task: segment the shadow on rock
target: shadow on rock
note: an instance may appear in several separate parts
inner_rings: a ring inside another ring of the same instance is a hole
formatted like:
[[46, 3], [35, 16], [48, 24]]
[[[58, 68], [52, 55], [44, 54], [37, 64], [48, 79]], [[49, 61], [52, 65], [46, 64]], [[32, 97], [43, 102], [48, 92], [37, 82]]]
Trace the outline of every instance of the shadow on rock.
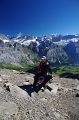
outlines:
[[70, 78], [75, 79], [79, 79], [79, 74], [75, 74], [67, 72], [68, 73], [64, 73], [60, 74], [60, 77]]
[[23, 90], [27, 92], [30, 97], [31, 97], [31, 93], [34, 91], [32, 87], [32, 85], [24, 85], [22, 86], [17, 86], [19, 87]]
[[33, 67], [35, 68], [32, 68], [26, 71], [26, 72], [30, 73], [35, 74], [37, 70], [37, 67]]

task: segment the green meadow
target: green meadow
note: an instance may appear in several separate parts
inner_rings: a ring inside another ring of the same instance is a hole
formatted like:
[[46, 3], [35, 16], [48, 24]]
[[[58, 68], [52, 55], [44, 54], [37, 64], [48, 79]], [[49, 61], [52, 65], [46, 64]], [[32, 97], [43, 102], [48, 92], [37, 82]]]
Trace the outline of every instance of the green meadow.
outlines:
[[56, 66], [52, 67], [52, 71], [54, 75], [62, 77], [75, 79], [79, 79], [79, 64], [74, 64], [76, 65], [69, 64], [71, 65], [67, 65], [63, 66], [65, 65], [61, 66]]
[[24, 64], [23, 63], [19, 66], [7, 63], [8, 64], [0, 63], [0, 69], [4, 69], [5, 67], [5, 69], [14, 70], [26, 72], [28, 70], [34, 67], [35, 67], [35, 63], [34, 65], [30, 65]]
[[[66, 78], [79, 79], [79, 64], [74, 64], [76, 65], [69, 64], [71, 65], [67, 65], [55, 66], [51, 66], [52, 70], [52, 74], [55, 76], [64, 77]], [[37, 66], [37, 64], [30, 65], [24, 64], [23, 63], [19, 66], [14, 65], [12, 64], [8, 64], [0, 63], [0, 69], [5, 69], [3, 68], [7, 69], [12, 70], [10, 69], [14, 70], [26, 72], [28, 70], [33, 68]]]

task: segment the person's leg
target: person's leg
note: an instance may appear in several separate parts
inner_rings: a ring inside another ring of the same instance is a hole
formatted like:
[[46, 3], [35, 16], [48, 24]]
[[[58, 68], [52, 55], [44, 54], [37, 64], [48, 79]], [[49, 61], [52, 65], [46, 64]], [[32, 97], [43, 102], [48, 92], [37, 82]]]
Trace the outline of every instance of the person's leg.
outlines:
[[45, 89], [49, 86], [47, 84], [48, 82], [52, 77], [53, 76], [48, 75], [43, 77], [45, 77], [45, 80], [43, 86]]

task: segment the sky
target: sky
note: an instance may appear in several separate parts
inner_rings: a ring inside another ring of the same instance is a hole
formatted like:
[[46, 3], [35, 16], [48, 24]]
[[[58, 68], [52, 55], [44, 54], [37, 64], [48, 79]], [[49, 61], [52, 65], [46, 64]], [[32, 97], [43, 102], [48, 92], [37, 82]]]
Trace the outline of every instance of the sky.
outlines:
[[19, 33], [20, 32], [24, 34], [25, 35], [42, 36], [47, 35], [45, 36], [52, 34], [60, 34], [64, 35], [69, 34], [75, 34], [79, 33], [79, 0], [0, 0], [0, 33], [4, 34], [10, 37], [14, 35]]

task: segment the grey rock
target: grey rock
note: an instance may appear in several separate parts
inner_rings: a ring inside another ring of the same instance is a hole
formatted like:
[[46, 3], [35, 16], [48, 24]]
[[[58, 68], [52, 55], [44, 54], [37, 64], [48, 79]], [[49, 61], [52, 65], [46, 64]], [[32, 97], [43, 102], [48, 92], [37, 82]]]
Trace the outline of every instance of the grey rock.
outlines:
[[20, 44], [20, 43], [13, 41], [12, 41], [5, 36], [6, 35], [0, 34], [0, 62], [13, 64], [16, 65], [20, 66], [20, 63], [23, 62], [27, 63], [28, 64], [34, 64], [35, 60], [34, 62], [34, 59], [38, 60], [38, 58], [36, 54], [32, 52], [31, 54], [31, 50], [27, 50], [29, 49], [25, 46]]
[[10, 75], [8, 75], [2, 74], [1, 76], [3, 80], [8, 80], [10, 77]]
[[0, 78], [0, 82], [2, 82], [2, 78]]
[[30, 83], [28, 82], [23, 82], [23, 85], [30, 85]]
[[57, 112], [52, 113], [54, 114], [57, 119], [61, 118], [60, 117], [60, 114]]
[[16, 117], [18, 110], [18, 109], [17, 105], [13, 102], [12, 101], [2, 102], [0, 100], [0, 115], [3, 115], [5, 118], [5, 115], [10, 116], [14, 114]]
[[60, 85], [52, 83], [47, 85], [51, 88], [51, 93], [52, 91], [55, 95], [56, 94], [59, 86]]
[[7, 84], [6, 82], [6, 89], [8, 87], [12, 95], [13, 96], [17, 98], [18, 99], [27, 99], [29, 96], [27, 92], [23, 90], [19, 87], [17, 85], [13, 85], [13, 84], [8, 82]]
[[[48, 89], [44, 89], [46, 90], [44, 91], [41, 90], [45, 88], [42, 88], [37, 94], [35, 91], [31, 91], [30, 94], [31, 94], [29, 97], [29, 92], [31, 88], [28, 88], [29, 91], [27, 91], [26, 84], [25, 86], [26, 91], [25, 92], [23, 88], [22, 90], [23, 84], [24, 82], [27, 83], [27, 82], [32, 84], [33, 82], [33, 76], [35, 75], [28, 73], [24, 74], [20, 74], [20, 72], [14, 72], [11, 70], [2, 69], [1, 71], [0, 69], [0, 75], [3, 75], [3, 77], [1, 76], [0, 76], [3, 80], [4, 81], [0, 82], [0, 105], [2, 104], [4, 108], [6, 105], [2, 103], [8, 103], [9, 106], [9, 101], [15, 103], [15, 108], [17, 105], [17, 110], [16, 108], [15, 113], [11, 113], [4, 112], [7, 114], [5, 114], [1, 112], [0, 116], [0, 120], [66, 120], [71, 120], [74, 115], [74, 117], [73, 119], [75, 120], [79, 118], [79, 100], [76, 96], [77, 92], [78, 94], [78, 88], [79, 82], [77, 79], [76, 81], [72, 79], [62, 78], [62, 79], [58, 77], [53, 77], [53, 82], [50, 84], [49, 82], [50, 87], [53, 88], [53, 92]], [[10, 91], [10, 92], [5, 89], [5, 87], [9, 87]], [[76, 85], [77, 90], [75, 92], [73, 89]], [[6, 78], [9, 80], [6, 83]], [[69, 115], [69, 110], [72, 113], [70, 114]], [[4, 84], [5, 82], [5, 86], [4, 88]], [[58, 94], [62, 93], [61, 94], [61, 95]], [[11, 116], [8, 115], [10, 114]], [[59, 92], [58, 90], [59, 88]], [[73, 91], [72, 93], [72, 89]], [[9, 76], [11, 77], [8, 77]], [[75, 86], [72, 86], [73, 85]]]
[[4, 91], [1, 86], [0, 88], [0, 94], [3, 90]]

